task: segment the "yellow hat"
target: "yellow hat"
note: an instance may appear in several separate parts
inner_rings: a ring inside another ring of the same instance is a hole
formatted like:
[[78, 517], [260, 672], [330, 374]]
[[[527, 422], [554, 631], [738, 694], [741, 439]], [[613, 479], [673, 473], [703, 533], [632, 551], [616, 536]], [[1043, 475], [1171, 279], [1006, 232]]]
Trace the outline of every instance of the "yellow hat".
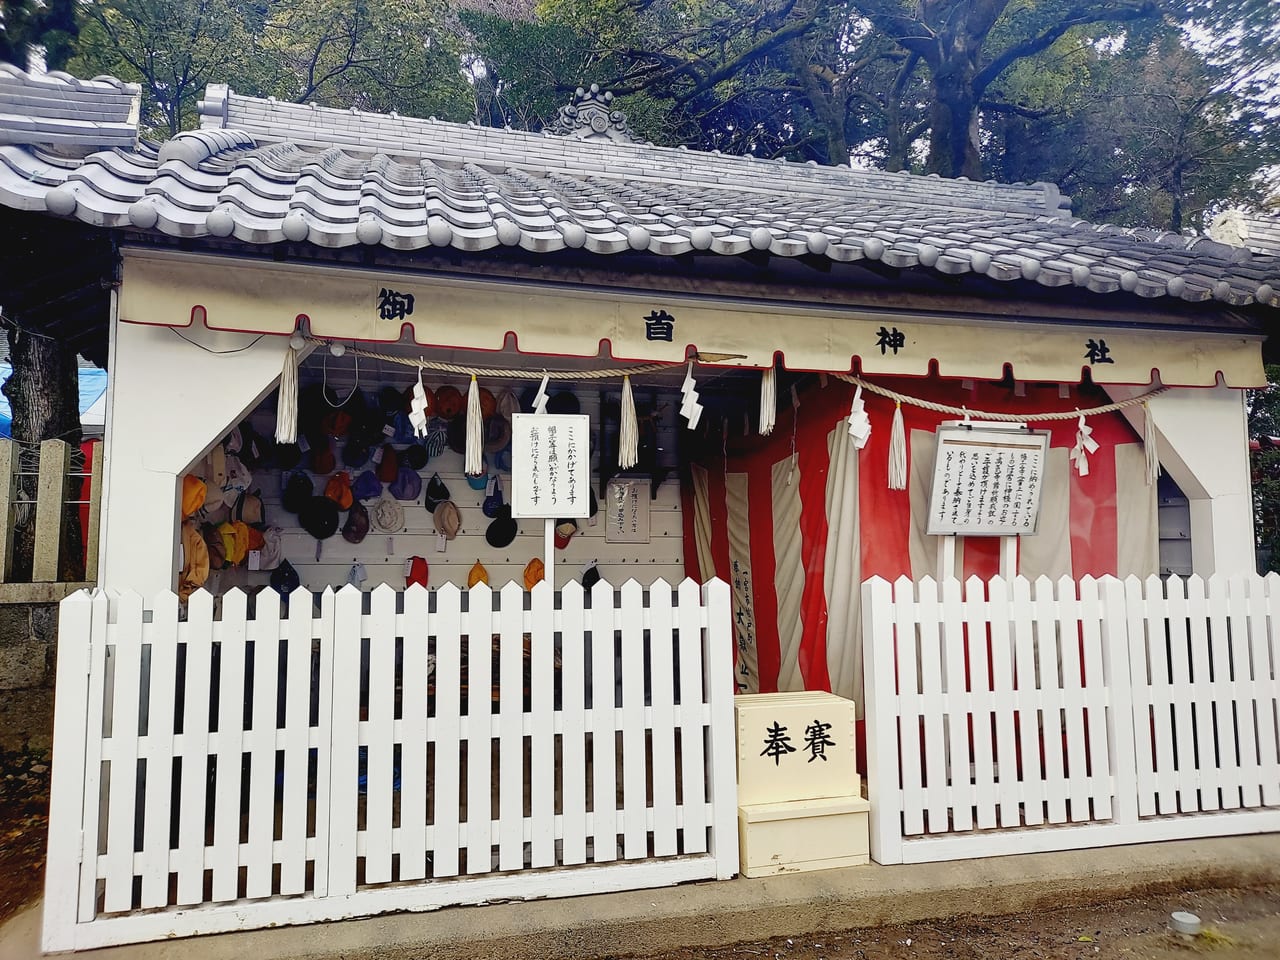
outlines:
[[192, 474], [188, 474], [183, 476], [182, 487], [182, 515], [184, 519], [190, 517], [204, 505], [207, 492], [206, 483], [200, 478]]
[[186, 600], [194, 590], [204, 585], [208, 578], [210, 570], [209, 554], [203, 537], [198, 527], [192, 521], [187, 521], [182, 524], [182, 539], [184, 558], [184, 564], [179, 579], [178, 595], [181, 599]]
[[542, 558], [534, 557], [529, 561], [524, 570], [523, 577], [526, 590], [532, 590], [534, 586], [545, 578], [545, 568]]
[[468, 588], [473, 587], [480, 583], [489, 584], [488, 574], [486, 568], [477, 560], [471, 569], [468, 576]]

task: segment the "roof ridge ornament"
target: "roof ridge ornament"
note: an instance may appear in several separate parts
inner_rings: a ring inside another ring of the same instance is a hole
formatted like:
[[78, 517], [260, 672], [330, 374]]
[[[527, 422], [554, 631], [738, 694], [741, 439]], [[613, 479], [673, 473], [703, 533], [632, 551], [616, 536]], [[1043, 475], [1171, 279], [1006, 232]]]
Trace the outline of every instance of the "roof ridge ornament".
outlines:
[[610, 91], [601, 89], [600, 84], [592, 83], [589, 88], [578, 87], [569, 104], [560, 107], [556, 121], [542, 130], [544, 136], [557, 136], [596, 140], [607, 139], [615, 142], [634, 143], [639, 142], [630, 129], [624, 113], [611, 107], [615, 95]]

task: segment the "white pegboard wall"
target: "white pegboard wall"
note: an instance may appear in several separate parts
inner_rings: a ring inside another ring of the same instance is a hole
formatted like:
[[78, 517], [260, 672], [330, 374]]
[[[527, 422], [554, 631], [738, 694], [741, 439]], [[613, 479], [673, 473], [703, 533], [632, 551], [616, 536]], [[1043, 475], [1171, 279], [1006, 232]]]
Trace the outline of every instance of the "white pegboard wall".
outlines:
[[[401, 589], [405, 584], [405, 561], [416, 554], [428, 560], [430, 589], [450, 583], [466, 588], [468, 575], [477, 559], [484, 565], [495, 590], [510, 580], [521, 582], [527, 561], [544, 555], [544, 521], [520, 520], [518, 534], [509, 546], [495, 550], [484, 538], [490, 519], [483, 514], [484, 491], [471, 489], [463, 472], [463, 456], [447, 449], [439, 458], [433, 458], [421, 472], [424, 487], [434, 473], [439, 473], [461, 515], [462, 526], [458, 536], [439, 553], [433, 523], [419, 496], [416, 502], [403, 502], [405, 529], [391, 536], [372, 529], [361, 544], [350, 544], [341, 535], [341, 519], [338, 533], [322, 542], [317, 560], [317, 541], [298, 526], [295, 517], [280, 506], [280, 470], [257, 471], [254, 484], [261, 489], [267, 521], [284, 529], [283, 554], [297, 570], [303, 585], [314, 591], [343, 586], [354, 563], [363, 563], [367, 577], [361, 588], [368, 591], [384, 582]], [[650, 539], [648, 543], [606, 543], [603, 511], [593, 521], [578, 520], [579, 530], [565, 549], [555, 551], [555, 581], [557, 589], [579, 578], [584, 564], [595, 559], [603, 579], [618, 585], [632, 578], [646, 585], [661, 577], [675, 584], [685, 577], [680, 487], [674, 469], [650, 502]], [[590, 387], [576, 390], [582, 412], [590, 415], [596, 444], [592, 457], [592, 486], [599, 497], [600, 423], [600, 391]], [[214, 592], [266, 584], [270, 574], [238, 567], [212, 572], [207, 587]], [[668, 401], [658, 424], [658, 446], [674, 455], [677, 405]], [[274, 411], [262, 408], [249, 419], [263, 435], [274, 431]], [[490, 470], [500, 475], [505, 495], [510, 495], [510, 473]], [[316, 493], [322, 493], [327, 475], [312, 475]], [[499, 393], [507, 384], [486, 384]], [[512, 383], [517, 395], [526, 384]]]

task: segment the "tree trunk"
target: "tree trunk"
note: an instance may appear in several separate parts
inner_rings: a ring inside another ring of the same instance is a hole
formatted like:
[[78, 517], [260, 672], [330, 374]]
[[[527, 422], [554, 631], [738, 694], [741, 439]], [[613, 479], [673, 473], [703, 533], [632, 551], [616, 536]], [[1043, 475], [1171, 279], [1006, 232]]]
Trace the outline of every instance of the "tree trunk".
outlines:
[[974, 72], [972, 68], [961, 64], [945, 64], [933, 74], [934, 95], [931, 110], [931, 133], [928, 172], [947, 177], [966, 177], [977, 180], [982, 180], [982, 166], [977, 137], [977, 100], [973, 90]]
[[[71, 448], [71, 473], [82, 473], [81, 432], [78, 403], [78, 371], [75, 353], [54, 338], [9, 327], [8, 336], [13, 373], [2, 388], [12, 407], [12, 437], [19, 449], [18, 506], [15, 515], [13, 579], [21, 581], [30, 580], [35, 544], [35, 504], [38, 482], [39, 442], [45, 439], [63, 439]], [[65, 581], [84, 580], [83, 536], [78, 504], [64, 506], [59, 558], [59, 578]], [[64, 491], [63, 502], [78, 500], [81, 478], [68, 476]]]

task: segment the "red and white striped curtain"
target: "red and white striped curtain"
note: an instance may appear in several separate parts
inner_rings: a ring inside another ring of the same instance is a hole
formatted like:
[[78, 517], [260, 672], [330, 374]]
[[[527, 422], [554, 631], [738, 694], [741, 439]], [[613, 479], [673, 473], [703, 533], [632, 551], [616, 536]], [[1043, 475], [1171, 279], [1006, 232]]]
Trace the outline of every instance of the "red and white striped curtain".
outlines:
[[[852, 446], [845, 423], [854, 389], [841, 381], [802, 393], [798, 410], [781, 413], [771, 437], [729, 437], [725, 452], [710, 453], [694, 466], [685, 504], [686, 567], [693, 578], [721, 577], [732, 585], [738, 685], [742, 692], [829, 690], [862, 704], [860, 583], [875, 575], [887, 578], [936, 576], [938, 540], [924, 533], [936, 427], [953, 416], [903, 405], [908, 444], [908, 490], [889, 490], [887, 475], [892, 402], [863, 393], [873, 429], [868, 445], [860, 452]], [[1076, 436], [1076, 420], [1027, 423], [1052, 433], [1037, 533], [1020, 541], [1018, 572], [1024, 576], [1149, 575], [1158, 569], [1156, 488], [1146, 482], [1142, 441], [1119, 413], [1089, 417], [1100, 450], [1089, 459], [1090, 475], [1079, 477], [1067, 458]], [[1058, 386], [1028, 385], [1025, 398], [992, 384], [964, 390], [959, 382], [930, 379], [883, 380], [883, 385], [909, 396], [976, 410], [1010, 413], [1083, 409], [1109, 402], [1103, 394], [1059, 396]], [[998, 538], [963, 538], [957, 568], [965, 576], [993, 577], [999, 572]]]

